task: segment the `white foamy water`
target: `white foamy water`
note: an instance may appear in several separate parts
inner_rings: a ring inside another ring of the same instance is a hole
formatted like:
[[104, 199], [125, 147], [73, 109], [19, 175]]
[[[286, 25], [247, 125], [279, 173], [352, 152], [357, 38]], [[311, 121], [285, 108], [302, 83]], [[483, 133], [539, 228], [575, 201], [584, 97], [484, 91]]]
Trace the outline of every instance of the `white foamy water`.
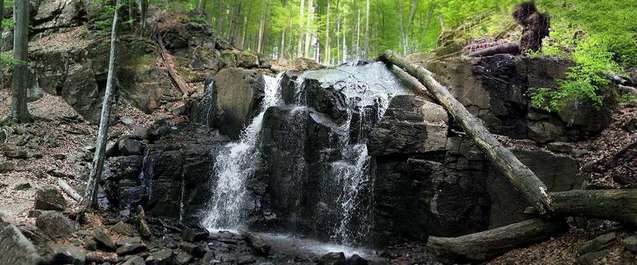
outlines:
[[259, 113], [243, 131], [238, 141], [230, 143], [223, 147], [216, 157], [215, 160], [214, 170], [217, 180], [213, 189], [213, 194], [208, 211], [202, 222], [203, 226], [211, 231], [226, 230], [235, 230], [242, 225], [245, 216], [246, 184], [247, 179], [253, 175], [256, 169], [260, 156], [256, 145], [262, 126], [263, 118], [265, 113], [268, 108], [280, 104], [281, 100], [280, 85], [281, 74], [276, 78], [268, 76], [264, 76], [265, 82], [265, 96], [262, 102], [261, 108]]

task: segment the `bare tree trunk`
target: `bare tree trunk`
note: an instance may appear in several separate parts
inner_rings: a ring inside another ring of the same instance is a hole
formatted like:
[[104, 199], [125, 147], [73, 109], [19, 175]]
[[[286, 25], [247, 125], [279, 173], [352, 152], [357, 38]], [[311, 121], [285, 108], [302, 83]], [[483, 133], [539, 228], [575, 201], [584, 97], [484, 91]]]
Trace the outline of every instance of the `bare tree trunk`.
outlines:
[[300, 17], [299, 17], [301, 28], [300, 30], [298, 42], [297, 57], [302, 57], [303, 55], [303, 49], [304, 45], [303, 44], [303, 40], [305, 35], [304, 22], [305, 16], [304, 18], [305, 6], [305, 0], [301, 0], [300, 3]]
[[307, 16], [308, 16], [305, 29], [306, 29], [305, 34], [305, 43], [304, 56], [307, 58], [311, 58], [310, 53], [310, 49], [312, 42], [312, 36], [313, 34], [312, 27], [314, 12], [314, 5], [313, 0], [308, 0], [308, 12]]
[[370, 0], [366, 0], [366, 9], [365, 36], [365, 57], [369, 57], [370, 51], [369, 42], [371, 33], [370, 33], [369, 29], [370, 9]]
[[331, 55], [330, 34], [330, 4], [331, 0], [326, 0], [327, 4], [326, 15], [326, 21], [325, 42], [325, 58], [324, 63], [326, 64], [330, 64], [331, 59]]
[[147, 14], [148, 4], [147, 0], [138, 0], [138, 7], [140, 11], [140, 32], [143, 34], [146, 24], [146, 18]]
[[489, 133], [480, 120], [474, 116], [459, 102], [454, 97], [447, 89], [435, 80], [430, 72], [423, 68], [407, 62], [390, 51], [382, 55], [380, 59], [386, 63], [400, 67], [420, 81], [429, 91], [434, 97], [453, 117], [472, 138], [493, 164], [513, 185], [516, 189], [520, 191], [528, 201], [542, 213], [551, 210], [551, 200], [547, 192], [547, 187], [530, 169], [517, 159], [513, 153], [502, 145], [493, 135]]
[[361, 30], [360, 25], [361, 20], [360, 17], [360, 9], [357, 3], [356, 7], [357, 11], [356, 34], [356, 40], [355, 49], [356, 59], [360, 59], [360, 28]]
[[266, 0], [262, 0], [262, 7], [261, 12], [262, 10], [260, 21], [258, 36], [257, 51], [258, 53], [262, 53], [262, 48], [264, 35], [265, 27], [266, 13], [267, 15], [266, 10], [268, 7], [265, 1]]
[[95, 153], [94, 155], [93, 164], [84, 197], [82, 201], [82, 207], [85, 209], [92, 207], [93, 208], [97, 206], [97, 196], [99, 184], [104, 166], [105, 154], [109, 124], [112, 101], [113, 88], [115, 81], [115, 68], [117, 41], [118, 12], [120, 4], [120, 0], [117, 0], [112, 25], [110, 54], [106, 87], [103, 99]]
[[27, 94], [29, 82], [28, 57], [28, 42], [29, 20], [29, 1], [23, 0], [25, 1], [14, 1], [14, 15], [15, 19], [14, 42], [14, 57], [17, 62], [14, 69], [12, 88], [13, 86], [12, 95], [11, 119], [19, 123], [32, 121], [32, 118], [28, 111], [27, 100]]
[[[2, 26], [2, 22], [4, 19], [4, 14], [5, 10], [4, 5], [4, 0], [0, 0], [0, 40], [2, 40], [2, 43], [0, 43], [0, 53], [4, 51], [4, 41], [3, 36], [4, 30]], [[4, 70], [0, 64], [0, 89], [4, 89]]]

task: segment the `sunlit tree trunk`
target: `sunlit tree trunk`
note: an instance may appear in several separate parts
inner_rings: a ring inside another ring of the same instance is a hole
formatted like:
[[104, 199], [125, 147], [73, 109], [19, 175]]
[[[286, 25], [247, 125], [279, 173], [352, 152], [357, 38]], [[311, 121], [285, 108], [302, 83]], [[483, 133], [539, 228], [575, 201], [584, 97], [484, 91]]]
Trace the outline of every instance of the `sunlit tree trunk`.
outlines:
[[370, 49], [369, 45], [371, 34], [369, 30], [370, 9], [370, 0], [366, 0], [366, 12], [365, 31], [365, 57], [369, 57]]
[[360, 58], [360, 28], [361, 30], [360, 23], [361, 22], [360, 15], [360, 9], [358, 5], [357, 3], [356, 7], [357, 11], [356, 33], [355, 54], [357, 60], [358, 59]]
[[14, 16], [15, 20], [14, 41], [14, 57], [17, 62], [14, 69], [12, 87], [12, 93], [11, 118], [17, 122], [30, 122], [32, 119], [28, 111], [27, 102], [27, 93], [29, 81], [28, 58], [28, 41], [29, 19], [29, 1], [23, 0], [18, 1], [14, 1]]
[[308, 58], [311, 58], [310, 53], [310, 48], [312, 43], [312, 39], [313, 33], [312, 27], [314, 12], [314, 5], [313, 0], [308, 0], [308, 4], [307, 9], [308, 9], [307, 18], [305, 29], [305, 43], [304, 56]]
[[[113, 87], [115, 82], [115, 66], [117, 39], [118, 12], [120, 1], [117, 0], [113, 19], [111, 37], [111, 44], [106, 87], [103, 99], [100, 119], [95, 153], [94, 155], [93, 164], [82, 203], [84, 209], [91, 207], [95, 208], [97, 205], [97, 198], [98, 188], [104, 165], [105, 154], [110, 116], [111, 103], [113, 91]], [[19, 3], [24, 1], [15, 1]]]
[[305, 0], [301, 0], [300, 3], [300, 18], [299, 16], [300, 31], [299, 35], [297, 53], [297, 57], [299, 57], [303, 56], [303, 41], [305, 34], [305, 30], [303, 29], [304, 25], [305, 13]]
[[[4, 19], [4, 11], [5, 13], [4, 4], [4, 0], [0, 0], [0, 40], [3, 40], [3, 36], [4, 30], [2, 26], [2, 22]], [[3, 69], [1, 63], [0, 66], [0, 89], [3, 89], [4, 87], [4, 74]], [[3, 52], [4, 50], [4, 42], [0, 43], [0, 52]]]
[[262, 48], [264, 35], [265, 28], [266, 12], [266, 8], [268, 8], [268, 7], [265, 0], [262, 0], [261, 13], [259, 28], [257, 44], [257, 52], [260, 53], [262, 52]]
[[331, 0], [326, 0], [327, 9], [326, 10], [326, 23], [325, 38], [325, 42], [324, 63], [326, 64], [330, 64], [331, 59], [331, 55], [330, 34], [330, 4]]

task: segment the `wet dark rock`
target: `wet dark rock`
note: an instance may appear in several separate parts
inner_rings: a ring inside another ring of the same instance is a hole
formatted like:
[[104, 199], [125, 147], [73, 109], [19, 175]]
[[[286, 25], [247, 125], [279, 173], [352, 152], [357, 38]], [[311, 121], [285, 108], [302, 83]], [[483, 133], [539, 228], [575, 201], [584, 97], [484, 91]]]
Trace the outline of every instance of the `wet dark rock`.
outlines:
[[347, 265], [367, 265], [370, 263], [365, 259], [356, 254], [355, 254], [348, 258], [347, 261]]
[[170, 249], [162, 249], [160, 250], [154, 251], [150, 253], [148, 257], [146, 259], [146, 264], [151, 265], [171, 265], [174, 263], [174, 259], [175, 257], [173, 251]]
[[347, 265], [346, 260], [344, 253], [340, 252], [333, 252], [324, 255], [320, 257], [318, 264], [321, 265]]
[[147, 246], [142, 242], [141, 238], [135, 237], [131, 238], [128, 238], [121, 240], [117, 242], [118, 248], [116, 249], [116, 253], [121, 256], [140, 253], [141, 252], [147, 250]]
[[611, 119], [611, 111], [607, 106], [608, 104], [601, 108], [596, 106], [589, 102], [570, 102], [562, 107], [558, 112], [558, 115], [565, 124], [568, 129], [576, 130], [576, 139], [586, 136], [594, 136], [609, 126]]
[[242, 265], [253, 264], [257, 261], [256, 260], [253, 256], [247, 255], [242, 255], [237, 258], [237, 264]]
[[589, 252], [579, 256], [576, 259], [576, 264], [579, 265], [589, 265], [600, 264], [599, 260], [609, 255], [610, 251], [606, 249], [594, 252]]
[[440, 106], [434, 103], [424, 100], [419, 97], [406, 95], [394, 97], [379, 124], [375, 126], [370, 135], [368, 146], [370, 154], [380, 156], [395, 155], [424, 154], [428, 152], [443, 151], [446, 145], [447, 132], [448, 128], [448, 119], [447, 112]]
[[545, 143], [553, 141], [560, 140], [565, 134], [565, 129], [560, 126], [552, 122], [546, 121], [540, 121], [538, 122], [534, 122], [529, 124], [528, 130], [528, 137], [534, 140], [539, 143]]
[[[535, 150], [513, 149], [512, 151], [522, 163], [529, 167], [548, 187], [549, 191], [564, 191], [581, 188], [583, 181], [583, 177], [579, 172], [579, 162], [575, 159], [567, 155], [557, 154], [542, 150]], [[490, 227], [493, 228], [521, 221], [530, 218], [524, 213], [524, 209], [529, 206], [519, 192], [511, 189], [511, 184], [493, 168], [489, 173], [488, 184], [488, 188], [490, 199], [492, 204], [491, 208]]]
[[547, 144], [547, 148], [552, 151], [554, 152], [568, 154], [573, 153], [576, 146], [570, 143], [562, 142], [554, 142], [552, 143]]
[[36, 225], [41, 231], [47, 235], [52, 238], [57, 238], [64, 239], [70, 237], [75, 230], [75, 227], [72, 221], [61, 213], [53, 211], [46, 211], [39, 215], [36, 220]]
[[178, 252], [176, 256], [175, 257], [175, 264], [178, 265], [184, 265], [190, 263], [193, 259], [193, 258], [190, 254], [183, 252]]
[[108, 250], [112, 250], [116, 249], [116, 245], [112, 238], [102, 229], [96, 229], [93, 237], [99, 247], [102, 247], [108, 249]]
[[302, 84], [303, 88], [301, 97], [304, 104], [315, 109], [319, 112], [326, 114], [334, 121], [339, 124], [344, 122], [348, 116], [348, 108], [347, 99], [345, 95], [333, 86], [324, 87], [326, 84], [319, 80], [307, 77]]
[[209, 235], [208, 231], [201, 227], [188, 227], [182, 231], [181, 236], [182, 240], [193, 242], [200, 241], [208, 239]]
[[0, 254], [0, 264], [25, 265], [30, 265], [37, 264], [42, 260], [32, 242], [23, 235], [21, 231], [12, 224], [6, 222], [3, 218], [2, 213], [0, 213]]
[[251, 233], [246, 233], [245, 236], [248, 245], [252, 248], [254, 253], [259, 256], [268, 256], [270, 253], [271, 248], [264, 239], [259, 236], [259, 235]]

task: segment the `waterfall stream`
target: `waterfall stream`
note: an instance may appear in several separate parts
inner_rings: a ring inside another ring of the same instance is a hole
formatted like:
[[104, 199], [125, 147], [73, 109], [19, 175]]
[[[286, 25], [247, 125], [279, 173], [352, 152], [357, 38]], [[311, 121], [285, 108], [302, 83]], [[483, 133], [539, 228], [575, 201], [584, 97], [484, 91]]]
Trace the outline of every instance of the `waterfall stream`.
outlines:
[[222, 229], [231, 230], [235, 230], [241, 225], [245, 215], [246, 183], [247, 179], [254, 174], [260, 155], [256, 147], [258, 138], [262, 127], [263, 118], [266, 111], [269, 107], [280, 104], [281, 100], [280, 84], [281, 74], [276, 78], [264, 75], [265, 83], [265, 90], [260, 112], [242, 132], [239, 140], [225, 145], [216, 157], [215, 161], [214, 170], [217, 180], [213, 189], [213, 196], [210, 203], [210, 208], [203, 220], [202, 224], [209, 230], [218, 230]]

